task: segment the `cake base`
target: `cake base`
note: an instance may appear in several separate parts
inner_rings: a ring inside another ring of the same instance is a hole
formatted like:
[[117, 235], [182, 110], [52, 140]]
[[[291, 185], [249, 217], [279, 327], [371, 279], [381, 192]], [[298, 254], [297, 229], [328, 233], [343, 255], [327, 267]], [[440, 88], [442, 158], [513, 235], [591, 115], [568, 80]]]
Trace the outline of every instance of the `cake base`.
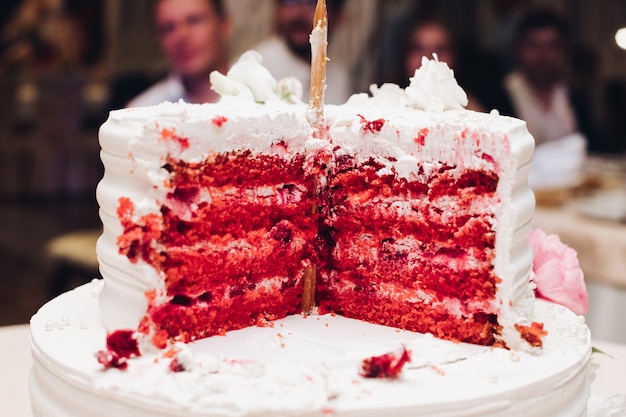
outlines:
[[[586, 415], [586, 403], [590, 393], [587, 366], [591, 352], [590, 333], [582, 319], [562, 307], [540, 301], [536, 305], [537, 320], [544, 322], [548, 334], [544, 341], [544, 348], [536, 354], [439, 340], [431, 336], [372, 324], [337, 316], [292, 316], [274, 322], [268, 327], [252, 327], [205, 339], [183, 346], [176, 359], [186, 370], [179, 372], [170, 371], [171, 358], [164, 357], [165, 351], [157, 351], [130, 360], [127, 370], [105, 369], [95, 359], [95, 353], [105, 347], [106, 330], [100, 320], [97, 298], [101, 287], [101, 281], [95, 281], [58, 297], [43, 306], [31, 320], [31, 339], [34, 362], [30, 382], [32, 408], [35, 417], [104, 417], [122, 415], [130, 417], [179, 416], [306, 416], [416, 416], [459, 417], [463, 416], [502, 417], [526, 416], [581, 417]], [[397, 379], [369, 379], [359, 375], [363, 359], [397, 350], [403, 345], [412, 352], [412, 359]]]

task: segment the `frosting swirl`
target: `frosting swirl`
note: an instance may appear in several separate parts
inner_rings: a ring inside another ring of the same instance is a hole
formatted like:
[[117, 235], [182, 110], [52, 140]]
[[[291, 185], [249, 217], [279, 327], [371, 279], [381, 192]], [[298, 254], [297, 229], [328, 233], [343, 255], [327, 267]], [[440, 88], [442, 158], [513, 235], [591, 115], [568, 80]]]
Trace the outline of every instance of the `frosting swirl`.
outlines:
[[458, 84], [454, 76], [454, 72], [448, 66], [445, 62], [440, 62], [436, 54], [432, 54], [434, 59], [430, 60], [424, 56], [422, 59], [422, 64], [420, 68], [416, 70], [414, 75], [410, 80], [410, 84], [405, 90], [408, 97], [408, 106], [418, 109], [440, 113], [447, 110], [451, 110], [462, 109], [467, 105], [468, 101], [466, 93]]
[[[404, 106], [439, 113], [449, 110], [463, 109], [468, 103], [466, 92], [457, 84], [454, 73], [445, 62], [440, 62], [434, 53], [433, 60], [423, 57], [421, 66], [410, 79], [410, 84], [405, 90], [394, 84], [385, 84], [380, 87], [372, 85], [370, 90], [376, 101], [385, 106]], [[262, 65], [262, 57], [258, 52], [250, 50], [244, 53], [225, 75], [217, 71], [213, 71], [210, 75], [210, 79], [213, 89], [224, 98], [230, 96], [259, 103], [268, 103], [278, 101], [296, 104], [302, 102], [303, 87], [299, 80], [293, 77], [284, 78], [278, 81], [272, 76], [268, 69]], [[348, 102], [362, 101], [353, 96]]]
[[268, 69], [261, 64], [263, 58], [257, 51], [246, 51], [231, 68], [225, 76], [216, 70], [210, 73], [211, 88], [223, 97], [230, 96], [235, 96], [261, 103], [266, 103], [279, 100], [291, 103], [301, 103], [303, 89], [301, 83], [294, 77], [284, 78], [277, 82]]

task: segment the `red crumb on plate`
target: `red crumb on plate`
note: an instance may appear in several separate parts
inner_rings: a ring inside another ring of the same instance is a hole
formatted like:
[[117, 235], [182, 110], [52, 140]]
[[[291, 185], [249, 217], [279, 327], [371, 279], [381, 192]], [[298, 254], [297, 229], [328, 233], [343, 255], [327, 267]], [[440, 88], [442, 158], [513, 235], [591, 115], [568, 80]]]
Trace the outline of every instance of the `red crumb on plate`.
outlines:
[[442, 369], [438, 367], [433, 365], [431, 368], [437, 375], [444, 376], [445, 374], [445, 373]]
[[114, 368], [120, 369], [122, 370], [128, 368], [127, 359], [136, 356], [140, 356], [140, 354], [135, 332], [132, 330], [117, 330], [107, 336], [106, 346], [106, 350], [99, 351], [96, 355], [98, 362], [104, 365], [105, 369]]
[[543, 323], [532, 322], [530, 326], [525, 326], [517, 324], [515, 325], [515, 329], [519, 331], [522, 338], [528, 342], [531, 346], [536, 347], [542, 347], [542, 338], [549, 333], [544, 329]]
[[411, 361], [411, 352], [403, 346], [401, 349], [395, 352], [391, 352], [378, 356], [367, 358], [362, 362], [362, 371], [360, 375], [367, 378], [397, 378], [402, 370], [403, 366]]
[[126, 369], [128, 365], [126, 358], [122, 358], [113, 352], [105, 350], [99, 350], [96, 355], [97, 361], [103, 365], [107, 369], [114, 368], [122, 370]]
[[179, 362], [177, 358], [175, 358], [170, 362], [169, 369], [170, 371], [175, 373], [182, 372], [186, 370], [184, 366]]
[[117, 330], [107, 336], [106, 346], [107, 344], [107, 350], [115, 353], [122, 358], [129, 358], [133, 356], [140, 356], [137, 339], [136, 339], [134, 330]]

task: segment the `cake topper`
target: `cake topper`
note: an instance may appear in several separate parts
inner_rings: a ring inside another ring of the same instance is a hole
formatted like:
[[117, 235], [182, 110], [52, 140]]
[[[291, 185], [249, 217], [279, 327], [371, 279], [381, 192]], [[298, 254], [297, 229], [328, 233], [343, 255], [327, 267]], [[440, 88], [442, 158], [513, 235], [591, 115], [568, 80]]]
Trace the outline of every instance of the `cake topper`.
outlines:
[[[312, 31], [310, 35], [310, 39], [312, 55], [311, 68], [311, 79], [309, 109], [307, 116], [309, 122], [313, 128], [313, 134], [319, 136], [323, 130], [323, 115], [324, 95], [326, 84], [327, 40], [328, 22], [326, 4], [325, 0], [318, 0], [315, 11]], [[304, 315], [312, 314], [315, 303], [316, 265], [310, 264], [305, 268], [303, 276], [303, 293], [301, 307]], [[319, 209], [315, 206], [312, 209], [314, 215]]]
[[328, 26], [327, 9], [325, 0], [318, 0], [315, 11], [312, 31], [310, 35], [310, 39], [312, 55], [311, 68], [311, 79], [309, 109], [312, 111], [308, 121], [316, 128], [320, 128], [323, 118], [324, 95], [326, 87], [327, 40]]

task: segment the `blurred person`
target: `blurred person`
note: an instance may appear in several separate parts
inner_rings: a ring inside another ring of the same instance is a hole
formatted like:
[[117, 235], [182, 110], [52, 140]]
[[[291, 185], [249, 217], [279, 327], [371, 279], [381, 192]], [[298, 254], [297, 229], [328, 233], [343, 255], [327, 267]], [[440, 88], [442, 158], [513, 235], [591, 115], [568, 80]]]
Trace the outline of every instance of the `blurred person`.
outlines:
[[85, 37], [78, 20], [69, 14], [62, 1], [56, 0], [25, 0], [13, 9], [13, 14], [0, 36], [0, 71], [7, 72], [14, 70], [30, 69], [43, 70], [60, 70], [75, 69], [81, 67], [84, 53], [88, 50]]
[[608, 79], [600, 89], [601, 95], [600, 103], [602, 110], [600, 114], [597, 133], [589, 143], [589, 152], [599, 154], [610, 154], [626, 156], [626, 116], [626, 82], [618, 78]]
[[501, 68], [497, 69], [504, 71], [501, 75], [512, 70], [514, 66], [513, 57], [510, 50], [518, 26], [521, 19], [525, 14], [528, 7], [528, 3], [515, 0], [488, 0], [487, 5], [489, 11], [493, 17], [491, 24], [488, 30], [488, 35], [485, 46], [494, 56]]
[[154, 17], [161, 45], [170, 66], [170, 74], [128, 103], [129, 107], [154, 105], [166, 101], [176, 102], [181, 99], [190, 103], [218, 102], [219, 95], [210, 88], [209, 75], [214, 69], [226, 74], [228, 69], [227, 44], [231, 29], [231, 23], [228, 17], [222, 0], [155, 0]]
[[[413, 76], [416, 70], [421, 67], [423, 56], [432, 59], [435, 54], [438, 60], [445, 63], [456, 72], [458, 68], [457, 55], [457, 43], [452, 32], [443, 18], [437, 15], [424, 12], [418, 10], [407, 26], [402, 39], [403, 44], [398, 59], [397, 66], [398, 70], [394, 81], [405, 88], [409, 83], [409, 78]], [[475, 96], [463, 85], [468, 96], [468, 109], [482, 112], [483, 108]], [[461, 84], [464, 84], [462, 79], [457, 72], [457, 78]]]
[[[276, 79], [292, 76], [301, 81], [304, 90], [303, 100], [308, 102], [311, 70], [311, 47], [309, 41], [309, 36], [313, 28], [313, 22], [317, 0], [275, 0], [275, 33], [270, 37], [253, 48], [261, 54], [264, 64]], [[332, 59], [327, 64], [327, 87], [325, 95], [325, 101], [330, 104], [340, 104], [346, 101], [351, 93], [350, 79], [347, 70], [338, 62]], [[341, 24], [345, 0], [327, 0], [327, 5], [329, 25], [329, 39], [337, 27]]]
[[435, 19], [416, 21], [409, 32], [407, 40], [409, 44], [404, 61], [405, 69], [405, 75], [412, 75], [415, 71], [421, 67], [422, 59], [425, 56], [431, 59], [435, 53], [439, 60], [446, 63], [452, 68], [455, 66], [455, 58], [454, 47], [452, 37], [444, 23]]
[[567, 50], [568, 26], [565, 20], [555, 13], [547, 10], [538, 10], [530, 12], [521, 20], [516, 33], [514, 49], [516, 60], [516, 68], [504, 78], [504, 100], [496, 108], [505, 114], [510, 114], [526, 121], [530, 132], [534, 137], [537, 144], [561, 139], [577, 132], [588, 138], [590, 130], [590, 113], [586, 107], [584, 98], [566, 82], [565, 73]]
[[517, 29], [514, 44], [516, 67], [512, 72], [505, 76], [502, 87], [502, 102], [494, 106], [502, 113], [515, 116], [525, 121], [536, 143], [532, 167], [528, 180], [530, 187], [536, 191], [575, 187], [582, 181], [583, 168], [586, 160], [591, 116], [585, 105], [584, 96], [580, 95], [566, 79], [568, 26], [566, 21], [559, 15], [549, 10], [534, 10], [527, 13], [521, 20]]

